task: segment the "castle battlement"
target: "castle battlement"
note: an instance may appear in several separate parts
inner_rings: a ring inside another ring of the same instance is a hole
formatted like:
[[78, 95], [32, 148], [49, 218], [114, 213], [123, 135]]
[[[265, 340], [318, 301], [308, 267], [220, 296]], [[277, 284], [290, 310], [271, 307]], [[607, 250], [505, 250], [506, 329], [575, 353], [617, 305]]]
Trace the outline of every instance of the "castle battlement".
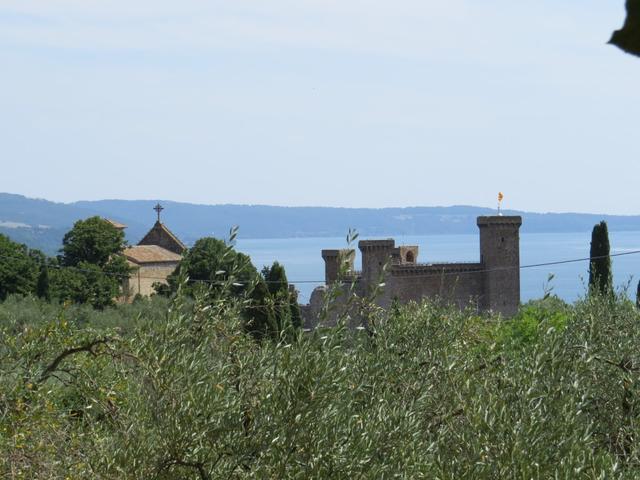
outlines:
[[522, 225], [522, 216], [481, 216], [477, 218], [477, 224], [479, 227], [489, 225], [517, 225], [518, 227]]
[[355, 250], [351, 249], [326, 249], [321, 251], [322, 258], [325, 259], [333, 258], [337, 258], [341, 256], [348, 257], [355, 254]]
[[[344, 281], [344, 287], [355, 282], [357, 295], [364, 296], [374, 293], [378, 295], [375, 300], [380, 307], [387, 307], [397, 300], [402, 303], [435, 297], [466, 308], [471, 304], [481, 311], [495, 311], [509, 317], [517, 312], [520, 302], [520, 283], [519, 230], [523, 219], [518, 216], [482, 216], [477, 218], [480, 240], [479, 262], [427, 263], [417, 263], [418, 246], [396, 246], [394, 239], [362, 240], [357, 244], [362, 254], [362, 272], [353, 270], [354, 250], [322, 250], [322, 256], [325, 260], [326, 284]], [[307, 325], [312, 325], [321, 307], [320, 301], [324, 287], [319, 287], [312, 296], [310, 305], [305, 308]], [[349, 270], [344, 278], [338, 280], [339, 264], [345, 261], [349, 262]]]
[[403, 264], [393, 265], [389, 272], [392, 275], [397, 277], [404, 276], [440, 275], [442, 274], [461, 273], [471, 273], [476, 274], [479, 272], [483, 271], [483, 265], [476, 262], [464, 262], [459, 263], [449, 263], [427, 264]]
[[383, 249], [391, 249], [395, 248], [395, 240], [391, 239], [384, 239], [380, 240], [363, 240], [359, 241], [358, 246], [360, 250]]
[[325, 283], [330, 284], [336, 282], [341, 274], [345, 274], [349, 275], [353, 270], [355, 258], [355, 250], [351, 249], [327, 249], [321, 251], [325, 264]]

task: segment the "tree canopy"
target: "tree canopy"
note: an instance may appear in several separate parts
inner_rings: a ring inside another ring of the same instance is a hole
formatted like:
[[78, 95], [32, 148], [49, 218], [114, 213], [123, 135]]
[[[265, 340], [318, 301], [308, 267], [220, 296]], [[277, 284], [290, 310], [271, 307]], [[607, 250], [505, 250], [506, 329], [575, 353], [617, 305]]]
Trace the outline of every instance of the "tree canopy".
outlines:
[[96, 216], [77, 221], [71, 230], [64, 235], [60, 259], [63, 266], [76, 266], [81, 262], [86, 262], [103, 267], [110, 261], [115, 254], [121, 253], [125, 246], [124, 233], [100, 217]]
[[157, 284], [155, 289], [160, 293], [174, 294], [178, 291], [181, 275], [189, 279], [182, 287], [189, 294], [193, 296], [200, 294], [209, 295], [213, 298], [221, 294], [229, 294], [243, 301], [242, 313], [246, 330], [256, 337], [277, 336], [287, 325], [300, 326], [301, 321], [295, 293], [290, 292], [284, 268], [276, 262], [272, 267], [265, 267], [261, 275], [251, 261], [250, 257], [236, 250], [221, 240], [210, 237], [200, 238], [186, 253], [177, 268], [168, 278], [168, 286]]
[[43, 254], [36, 250], [30, 250], [27, 246], [14, 242], [4, 235], [0, 234], [0, 300], [4, 300], [10, 294], [26, 294], [33, 293], [36, 287], [40, 270], [40, 263], [45, 258]]
[[88, 303], [97, 308], [103, 308], [113, 304], [115, 298], [119, 295], [123, 279], [127, 278], [131, 270], [121, 253], [125, 247], [124, 233], [102, 218], [96, 216], [76, 222], [73, 227], [64, 237], [59, 261], [62, 267], [54, 272], [50, 281], [50, 296], [61, 301], [71, 301], [75, 303]]
[[627, 14], [626, 19], [622, 28], [614, 32], [609, 43], [614, 45], [626, 52], [633, 55], [640, 56], [640, 0], [626, 0], [626, 6]]
[[186, 252], [176, 270], [169, 276], [168, 281], [171, 291], [176, 292], [178, 285], [179, 274], [182, 273], [190, 278], [186, 288], [191, 295], [198, 290], [203, 291], [207, 289], [219, 290], [227, 280], [232, 283], [233, 291], [238, 294], [245, 292], [250, 283], [258, 278], [258, 273], [248, 256], [236, 251], [223, 241], [212, 237], [206, 237], [200, 239]]
[[275, 312], [275, 316], [280, 330], [284, 329], [288, 325], [298, 328], [302, 326], [302, 319], [296, 290], [290, 289], [284, 266], [276, 261], [271, 267], [265, 266], [262, 271], [269, 293], [273, 301]]

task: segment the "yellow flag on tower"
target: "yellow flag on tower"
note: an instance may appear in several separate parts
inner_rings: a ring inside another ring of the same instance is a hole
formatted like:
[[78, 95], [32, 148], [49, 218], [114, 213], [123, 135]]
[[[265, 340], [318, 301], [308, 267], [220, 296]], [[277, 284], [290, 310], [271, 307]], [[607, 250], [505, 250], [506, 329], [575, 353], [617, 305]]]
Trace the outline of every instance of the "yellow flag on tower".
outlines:
[[499, 192], [498, 197], [498, 201], [501, 202], [503, 200], [504, 196], [502, 192]]

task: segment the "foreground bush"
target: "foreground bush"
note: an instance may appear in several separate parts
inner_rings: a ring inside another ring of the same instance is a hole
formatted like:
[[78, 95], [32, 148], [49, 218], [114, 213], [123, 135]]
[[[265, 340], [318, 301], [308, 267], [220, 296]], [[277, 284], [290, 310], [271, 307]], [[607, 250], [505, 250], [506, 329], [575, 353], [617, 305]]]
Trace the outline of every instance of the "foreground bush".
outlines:
[[[0, 308], [0, 453], [0, 476], [11, 478], [212, 478], [636, 478], [640, 475], [638, 443], [639, 315], [627, 299], [591, 298], [571, 307], [547, 301], [526, 306], [512, 322], [449, 309], [433, 303], [400, 307], [389, 316], [379, 311], [372, 331], [350, 331], [340, 327], [308, 334], [284, 335], [281, 342], [257, 342], [246, 334], [239, 316], [243, 305], [222, 296], [214, 300], [185, 302], [180, 294], [171, 304], [144, 303], [129, 307], [133, 325], [126, 329], [109, 310], [78, 322], [73, 309], [45, 306], [33, 300], [11, 300]], [[23, 311], [33, 311], [32, 318], [24, 318]]]

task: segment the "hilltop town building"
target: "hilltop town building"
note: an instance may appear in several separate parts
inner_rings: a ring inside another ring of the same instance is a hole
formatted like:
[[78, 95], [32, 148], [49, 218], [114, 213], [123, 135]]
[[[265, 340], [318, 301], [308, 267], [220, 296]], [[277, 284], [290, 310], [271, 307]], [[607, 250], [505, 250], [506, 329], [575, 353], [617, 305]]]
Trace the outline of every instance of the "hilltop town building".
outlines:
[[354, 271], [355, 250], [322, 250], [322, 256], [325, 262], [325, 285], [315, 289], [308, 304], [302, 307], [306, 327], [313, 327], [318, 324], [326, 293], [330, 285], [340, 282], [339, 289], [351, 288], [361, 298], [371, 294], [376, 287], [383, 284], [374, 300], [379, 306], [388, 307], [395, 301], [402, 303], [436, 297], [463, 308], [471, 305], [479, 311], [494, 311], [509, 317], [516, 313], [520, 303], [519, 229], [523, 220], [518, 216], [484, 216], [476, 218], [480, 236], [480, 260], [476, 263], [418, 263], [418, 246], [396, 246], [393, 239], [360, 241], [358, 246], [362, 256], [362, 271]]
[[[125, 249], [123, 253], [129, 264], [133, 269], [131, 276], [124, 282], [123, 289], [126, 302], [137, 295], [148, 296], [154, 293], [153, 283], [167, 283], [167, 277], [174, 271], [181, 259], [186, 247], [160, 220], [160, 213], [163, 209], [159, 204], [155, 207], [158, 217], [154, 225], [137, 245]], [[125, 229], [124, 225], [111, 222], [117, 228]]]

